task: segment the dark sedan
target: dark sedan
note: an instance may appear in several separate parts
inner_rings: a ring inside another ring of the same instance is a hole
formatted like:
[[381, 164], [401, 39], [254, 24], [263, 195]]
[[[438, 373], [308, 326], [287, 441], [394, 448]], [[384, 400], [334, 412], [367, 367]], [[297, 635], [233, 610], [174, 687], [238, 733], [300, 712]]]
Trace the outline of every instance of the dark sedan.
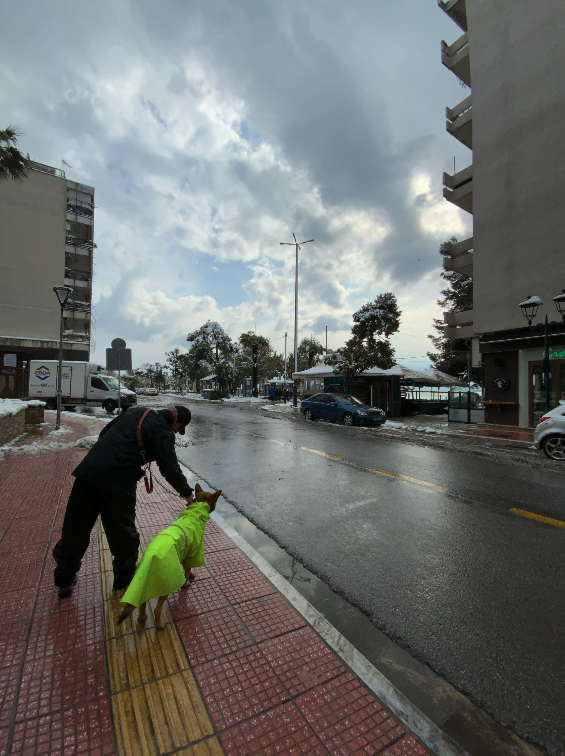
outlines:
[[320, 393], [302, 401], [300, 411], [307, 420], [323, 419], [332, 421], [342, 421], [346, 426], [359, 425], [383, 425], [386, 421], [386, 416], [383, 410], [363, 404], [361, 401], [349, 394], [338, 394]]

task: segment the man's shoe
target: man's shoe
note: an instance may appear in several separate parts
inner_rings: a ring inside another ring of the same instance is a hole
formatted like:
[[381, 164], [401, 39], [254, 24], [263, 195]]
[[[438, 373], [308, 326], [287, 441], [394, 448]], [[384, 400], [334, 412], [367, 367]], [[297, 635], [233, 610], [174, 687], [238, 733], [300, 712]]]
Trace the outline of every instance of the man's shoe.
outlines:
[[70, 597], [76, 584], [78, 579], [76, 575], [75, 576], [72, 583], [68, 586], [63, 587], [59, 587], [59, 598], [62, 599]]

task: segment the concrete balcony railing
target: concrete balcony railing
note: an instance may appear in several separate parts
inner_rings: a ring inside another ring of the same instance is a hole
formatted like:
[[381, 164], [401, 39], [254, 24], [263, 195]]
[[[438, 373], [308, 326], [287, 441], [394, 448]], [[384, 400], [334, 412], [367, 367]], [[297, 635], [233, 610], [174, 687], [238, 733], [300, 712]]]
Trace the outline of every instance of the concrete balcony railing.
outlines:
[[473, 276], [473, 236], [463, 241], [454, 244], [449, 242], [444, 245], [444, 249], [449, 252], [449, 256], [443, 256], [443, 269], [453, 271], [471, 277]]
[[473, 325], [462, 327], [451, 327], [445, 326], [443, 330], [444, 336], [449, 339], [472, 339], [475, 334]]
[[462, 81], [469, 86], [471, 86], [471, 75], [468, 36], [466, 31], [462, 36], [451, 45], [449, 45], [444, 41], [442, 41], [442, 64], [450, 70]]
[[473, 210], [473, 166], [471, 165], [453, 175], [443, 173], [443, 186], [444, 184], [443, 194], [444, 198], [451, 202], [451, 203], [472, 214]]
[[472, 96], [471, 94], [453, 109], [446, 107], [446, 130], [468, 148], [472, 150]]
[[448, 327], [468, 326], [473, 324], [473, 310], [466, 310], [468, 311], [452, 312], [444, 312], [443, 315], [444, 322]]
[[438, 0], [438, 5], [465, 33], [468, 29], [467, 24], [466, 3], [466, 0], [442, 0]]

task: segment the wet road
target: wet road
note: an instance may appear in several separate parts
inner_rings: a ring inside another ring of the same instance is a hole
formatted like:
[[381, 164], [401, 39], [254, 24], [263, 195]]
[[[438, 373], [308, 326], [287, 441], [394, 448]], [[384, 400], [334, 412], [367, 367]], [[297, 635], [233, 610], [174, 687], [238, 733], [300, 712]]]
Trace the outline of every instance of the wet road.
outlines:
[[562, 641], [565, 624], [565, 529], [527, 519], [508, 511], [513, 507], [565, 521], [562, 491], [565, 478], [560, 474], [495, 463], [432, 449], [380, 440], [357, 429], [263, 417], [233, 405], [191, 405], [194, 418], [184, 439], [194, 444], [178, 450], [180, 460], [212, 486], [223, 489], [227, 499], [296, 558], [369, 616], [374, 624], [465, 693], [500, 722], [555, 754], [565, 754], [565, 646]]

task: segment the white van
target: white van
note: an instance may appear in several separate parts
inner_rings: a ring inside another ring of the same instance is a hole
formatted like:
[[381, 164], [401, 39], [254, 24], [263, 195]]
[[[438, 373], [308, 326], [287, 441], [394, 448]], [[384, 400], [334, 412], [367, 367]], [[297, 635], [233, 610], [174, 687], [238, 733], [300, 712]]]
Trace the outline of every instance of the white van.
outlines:
[[[61, 378], [62, 386], [62, 406], [67, 409], [74, 409], [77, 405], [96, 406], [102, 406], [110, 415], [118, 406], [118, 380], [112, 376], [102, 374], [103, 369], [100, 365], [85, 362], [63, 361]], [[45, 399], [48, 409], [56, 409], [56, 399], [58, 368], [58, 360], [31, 360], [30, 365], [29, 394], [30, 398]], [[120, 390], [122, 407], [137, 404], [136, 393], [126, 388], [122, 386]]]

